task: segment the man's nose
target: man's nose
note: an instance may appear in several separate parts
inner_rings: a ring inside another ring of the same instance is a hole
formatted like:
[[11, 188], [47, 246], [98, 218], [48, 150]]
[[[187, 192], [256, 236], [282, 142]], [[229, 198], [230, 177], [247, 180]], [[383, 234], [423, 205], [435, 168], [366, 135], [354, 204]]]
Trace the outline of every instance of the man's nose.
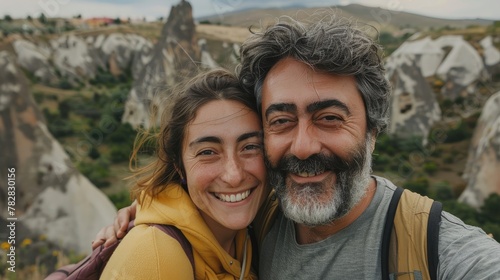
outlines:
[[308, 158], [312, 155], [320, 153], [321, 148], [321, 144], [318, 140], [312, 128], [307, 123], [303, 123], [298, 125], [297, 130], [292, 140], [291, 149], [291, 153], [299, 159], [303, 160]]
[[225, 160], [224, 169], [221, 178], [223, 181], [232, 187], [236, 187], [240, 186], [244, 179], [244, 172], [242, 164], [238, 159], [237, 157], [233, 155], [229, 155]]

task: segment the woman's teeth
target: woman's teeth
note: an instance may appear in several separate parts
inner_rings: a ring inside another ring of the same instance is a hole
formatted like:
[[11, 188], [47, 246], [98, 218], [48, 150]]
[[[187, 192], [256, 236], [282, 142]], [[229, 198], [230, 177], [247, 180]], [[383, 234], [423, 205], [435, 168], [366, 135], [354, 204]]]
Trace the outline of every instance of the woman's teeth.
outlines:
[[246, 191], [241, 193], [235, 194], [224, 194], [214, 193], [215, 197], [224, 202], [237, 202], [241, 201], [245, 199], [249, 196], [250, 192], [250, 190], [248, 190]]

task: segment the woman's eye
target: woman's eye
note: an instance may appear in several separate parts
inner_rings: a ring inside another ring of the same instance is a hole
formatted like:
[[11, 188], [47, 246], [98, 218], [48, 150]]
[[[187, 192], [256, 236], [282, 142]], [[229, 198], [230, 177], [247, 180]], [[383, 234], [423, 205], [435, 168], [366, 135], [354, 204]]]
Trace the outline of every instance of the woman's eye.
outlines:
[[256, 144], [248, 144], [250, 145], [246, 145], [244, 149], [247, 150], [260, 150], [262, 147], [262, 145]]
[[215, 153], [214, 151], [210, 150], [203, 150], [198, 153], [196, 154], [199, 155], [203, 156], [206, 155], [214, 155]]

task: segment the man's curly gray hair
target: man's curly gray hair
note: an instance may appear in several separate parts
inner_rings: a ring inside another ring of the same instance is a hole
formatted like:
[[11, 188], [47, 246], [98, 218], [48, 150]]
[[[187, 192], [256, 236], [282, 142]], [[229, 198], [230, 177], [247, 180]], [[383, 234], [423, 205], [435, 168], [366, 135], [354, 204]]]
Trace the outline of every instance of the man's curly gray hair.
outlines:
[[367, 113], [367, 132], [372, 131], [377, 135], [385, 129], [388, 123], [387, 114], [389, 103], [390, 88], [389, 83], [384, 76], [384, 69], [381, 57], [382, 51], [380, 46], [359, 28], [349, 21], [330, 16], [307, 25], [301, 23], [288, 17], [286, 21], [282, 20], [260, 32], [254, 32], [242, 46], [240, 50], [241, 64], [236, 68], [240, 81], [247, 91], [255, 95], [260, 111], [262, 95], [261, 89], [266, 75], [277, 62], [285, 58], [290, 57], [309, 65], [314, 69], [338, 75], [354, 76], [359, 90], [363, 98]]

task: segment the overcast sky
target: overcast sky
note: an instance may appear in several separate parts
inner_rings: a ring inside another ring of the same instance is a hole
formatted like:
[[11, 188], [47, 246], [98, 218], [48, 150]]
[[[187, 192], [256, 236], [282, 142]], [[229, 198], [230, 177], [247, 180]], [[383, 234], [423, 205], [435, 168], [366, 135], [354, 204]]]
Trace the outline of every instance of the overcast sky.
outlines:
[[[399, 11], [403, 11], [441, 18], [479, 18], [500, 20], [500, 0], [494, 0], [321, 0], [292, 0], [288, 1], [282, 0], [189, 0], [193, 7], [194, 17], [218, 14], [222, 16], [224, 12], [232, 11], [248, 7], [284, 7], [295, 4], [297, 5], [318, 6], [345, 5], [353, 3]], [[85, 18], [98, 16], [117, 17], [137, 19], [145, 17], [149, 20], [167, 16], [171, 6], [177, 4], [181, 0], [68, 0], [0, 0], [0, 16], [2, 17], [7, 14], [15, 18], [28, 16], [37, 17], [43, 12], [50, 17], [70, 17], [80, 14]]]

